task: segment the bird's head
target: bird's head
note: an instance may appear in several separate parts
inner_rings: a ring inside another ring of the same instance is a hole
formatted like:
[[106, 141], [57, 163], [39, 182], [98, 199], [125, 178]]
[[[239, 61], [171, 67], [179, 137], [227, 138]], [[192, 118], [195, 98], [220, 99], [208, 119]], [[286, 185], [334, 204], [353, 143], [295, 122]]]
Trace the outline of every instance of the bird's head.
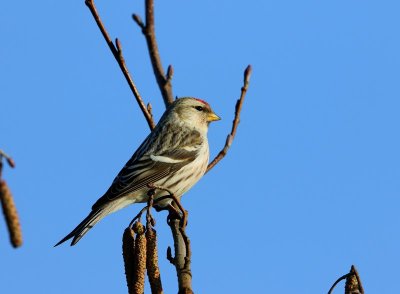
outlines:
[[195, 98], [183, 97], [175, 100], [170, 109], [179, 119], [183, 123], [194, 127], [200, 129], [207, 130], [208, 126], [210, 122], [220, 120], [220, 117], [214, 113], [208, 103], [200, 99]]

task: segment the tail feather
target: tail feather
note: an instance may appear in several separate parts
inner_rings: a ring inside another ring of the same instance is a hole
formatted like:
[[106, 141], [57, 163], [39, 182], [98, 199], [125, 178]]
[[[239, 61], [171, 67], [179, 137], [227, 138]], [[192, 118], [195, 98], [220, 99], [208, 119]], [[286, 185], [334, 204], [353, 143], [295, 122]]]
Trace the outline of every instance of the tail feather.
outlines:
[[75, 245], [93, 226], [105, 216], [108, 214], [107, 211], [102, 208], [98, 208], [100, 209], [94, 210], [74, 229], [74, 230], [66, 236], [53, 247], [55, 247], [59, 245], [72, 238], [71, 246]]

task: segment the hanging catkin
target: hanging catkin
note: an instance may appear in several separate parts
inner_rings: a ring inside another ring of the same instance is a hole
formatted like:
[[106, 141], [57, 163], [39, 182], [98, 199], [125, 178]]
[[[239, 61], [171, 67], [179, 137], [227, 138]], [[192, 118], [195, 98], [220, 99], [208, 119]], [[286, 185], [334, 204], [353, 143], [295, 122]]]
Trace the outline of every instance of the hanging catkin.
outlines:
[[21, 228], [16, 208], [11, 192], [8, 186], [4, 180], [0, 180], [0, 201], [2, 206], [3, 212], [8, 229], [11, 243], [14, 248], [20, 247], [23, 244]]
[[145, 228], [140, 222], [136, 222], [133, 227], [134, 232], [136, 233], [135, 245], [134, 272], [134, 292], [132, 293], [139, 294], [143, 294], [144, 292], [145, 277], [146, 265], [146, 247]]
[[146, 261], [147, 268], [147, 272], [149, 281], [151, 288], [151, 292], [154, 294], [159, 294], [163, 293], [162, 285], [161, 281], [160, 272], [158, 265], [157, 241], [157, 236], [156, 232], [152, 227], [148, 227], [146, 231], [147, 249], [147, 263]]
[[134, 294], [134, 270], [135, 264], [134, 260], [135, 254], [134, 233], [133, 229], [129, 228], [125, 229], [123, 236], [123, 245], [122, 247], [123, 251], [123, 255], [127, 285], [129, 294]]

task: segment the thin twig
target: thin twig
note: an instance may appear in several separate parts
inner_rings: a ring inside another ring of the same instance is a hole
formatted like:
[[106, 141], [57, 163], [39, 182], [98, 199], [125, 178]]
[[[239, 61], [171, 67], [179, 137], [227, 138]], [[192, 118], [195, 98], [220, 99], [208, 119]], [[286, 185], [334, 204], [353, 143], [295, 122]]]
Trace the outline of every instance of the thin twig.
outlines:
[[236, 134], [237, 128], [240, 121], [240, 114], [244, 100], [249, 84], [250, 77], [252, 70], [252, 69], [251, 65], [248, 65], [244, 72], [244, 83], [241, 89], [241, 93], [240, 97], [237, 101], [235, 108], [235, 116], [232, 124], [232, 128], [230, 133], [227, 137], [225, 145], [221, 151], [218, 154], [209, 164], [206, 172], [210, 171], [220, 160], [224, 158], [228, 151], [233, 141]]
[[0, 178], [1, 180], [3, 165], [3, 157], [5, 158], [8, 164], [11, 168], [15, 168], [15, 163], [13, 159], [2, 150], [0, 148]]
[[3, 156], [6, 160], [8, 164], [11, 168], [15, 168], [15, 163], [13, 159], [2, 150], [0, 148], [0, 162]]
[[145, 25], [138, 15], [134, 14], [133, 17], [134, 20], [142, 30], [142, 32], [145, 37], [147, 43], [149, 54], [153, 69], [154, 74], [157, 82], [164, 101], [165, 106], [168, 107], [173, 101], [173, 95], [171, 82], [172, 74], [172, 66], [170, 65], [166, 75], [165, 75], [157, 43], [155, 31], [154, 10], [154, 0], [145, 0], [146, 21]]
[[344, 275], [337, 279], [334, 284], [333, 284], [328, 292], [328, 294], [331, 294], [337, 284], [341, 281], [345, 279], [350, 275], [353, 275], [350, 273], [348, 273]]
[[154, 129], [155, 125], [154, 120], [151, 114], [147, 109], [145, 104], [142, 99], [136, 86], [128, 70], [123, 57], [122, 51], [122, 47], [120, 41], [116, 38], [116, 46], [112, 41], [101, 20], [93, 0], [85, 0], [85, 3], [91, 12], [103, 36], [111, 51], [119, 65], [128, 83], [131, 90], [134, 95], [139, 106], [151, 130]]

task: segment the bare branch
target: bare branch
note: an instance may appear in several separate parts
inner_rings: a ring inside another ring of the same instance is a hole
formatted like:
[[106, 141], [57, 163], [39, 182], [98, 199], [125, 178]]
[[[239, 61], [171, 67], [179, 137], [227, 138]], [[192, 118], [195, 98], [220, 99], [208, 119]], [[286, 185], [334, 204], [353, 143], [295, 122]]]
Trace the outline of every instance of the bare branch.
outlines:
[[232, 124], [232, 128], [230, 133], [227, 137], [225, 145], [223, 148], [213, 160], [209, 164], [206, 172], [210, 171], [220, 160], [224, 158], [228, 151], [231, 145], [236, 134], [237, 128], [240, 121], [240, 114], [244, 100], [249, 84], [250, 77], [252, 70], [252, 69], [251, 65], [248, 65], [244, 72], [244, 83], [241, 89], [241, 95], [240, 97], [237, 101], [235, 108], [235, 116]]
[[146, 22], [145, 25], [138, 15], [134, 14], [133, 17], [134, 20], [142, 30], [142, 32], [145, 37], [147, 43], [149, 54], [153, 69], [155, 77], [157, 82], [164, 101], [165, 106], [168, 107], [173, 101], [173, 94], [172, 90], [171, 79], [172, 75], [170, 74], [165, 75], [160, 56], [155, 33], [154, 8], [154, 0], [145, 0]]
[[[180, 219], [173, 218], [169, 219], [169, 223], [173, 237], [174, 241], [175, 257], [172, 259], [177, 272], [178, 282], [179, 286], [179, 290], [178, 294], [189, 294], [193, 293], [191, 283], [192, 285], [192, 276], [190, 266], [190, 247], [190, 243], [185, 233], [183, 235], [184, 229], [180, 225]], [[169, 257], [170, 262], [172, 260]]]
[[345, 279], [350, 275], [352, 274], [348, 273], [344, 275], [337, 279], [331, 287], [329, 291], [328, 290], [328, 294], [331, 294], [334, 289], [339, 282]]
[[[169, 207], [168, 223], [170, 227], [174, 241], [175, 257], [172, 257], [171, 248], [168, 246], [167, 255], [167, 259], [175, 266], [178, 278], [179, 294], [189, 294], [193, 293], [192, 288], [191, 259], [191, 254], [190, 241], [185, 231], [187, 222], [187, 211], [182, 206], [178, 198], [169, 190], [153, 184], [147, 184], [149, 189], [148, 194], [150, 198], [147, 207], [148, 215], [152, 205], [158, 202], [166, 199], [170, 199], [174, 202]], [[153, 200], [152, 198], [155, 194], [155, 190], [160, 190], [168, 192], [169, 194]], [[183, 215], [179, 216], [179, 211]]]
[[125, 63], [122, 53], [122, 47], [120, 41], [116, 38], [116, 47], [111, 39], [102, 22], [96, 8], [93, 0], [85, 0], [85, 4], [87, 5], [93, 16], [104, 38], [115, 58], [119, 65], [122, 72], [123, 72], [124, 76], [128, 83], [131, 90], [134, 95], [139, 106], [142, 112], [145, 117], [150, 129], [154, 129], [155, 125], [154, 120], [152, 116], [148, 111], [130, 74]]

